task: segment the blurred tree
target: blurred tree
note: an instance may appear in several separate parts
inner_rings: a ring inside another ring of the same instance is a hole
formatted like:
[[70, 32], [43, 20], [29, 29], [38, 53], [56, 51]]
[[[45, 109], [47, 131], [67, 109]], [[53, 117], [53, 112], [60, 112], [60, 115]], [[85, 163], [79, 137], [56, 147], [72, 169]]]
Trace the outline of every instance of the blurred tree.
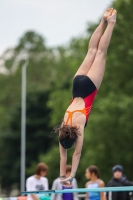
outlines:
[[[95, 164], [100, 168], [102, 177], [106, 181], [110, 179], [112, 166], [116, 164], [122, 164], [128, 177], [132, 179], [133, 173], [131, 169], [133, 164], [133, 154], [132, 150], [133, 130], [132, 120], [133, 100], [132, 87], [133, 89], [132, 67], [133, 63], [132, 60], [133, 52], [132, 48], [133, 32], [133, 28], [132, 24], [133, 18], [132, 12], [133, 8], [132, 0], [117, 0], [110, 6], [117, 9], [118, 13], [117, 18], [117, 22], [108, 52], [106, 73], [101, 87], [95, 100], [89, 120], [87, 128], [85, 130], [85, 136], [83, 150], [79, 167], [77, 172], [77, 176], [79, 187], [84, 187], [85, 180], [84, 175], [84, 171], [88, 165]], [[73, 76], [83, 60], [87, 51], [88, 43], [89, 39], [97, 24], [89, 24], [86, 37], [73, 38], [67, 46], [62, 46], [55, 49], [46, 48], [45, 41], [42, 47], [43, 39], [36, 35], [36, 33], [30, 32], [25, 34], [23, 39], [19, 40], [19, 45], [14, 49], [15, 53], [13, 55], [18, 59], [22, 52], [22, 50], [27, 53], [30, 61], [27, 70], [28, 91], [35, 92], [46, 89], [50, 92], [46, 104], [51, 111], [49, 121], [48, 119], [49, 130], [63, 118], [64, 113], [71, 100], [71, 88]], [[3, 114], [3, 119], [2, 123], [8, 130], [12, 130], [11, 121], [10, 122], [9, 108], [15, 107], [20, 100], [20, 76], [21, 72], [19, 67], [13, 74], [9, 64], [8, 69], [10, 73], [7, 77], [0, 76], [0, 82], [2, 86], [2, 94], [0, 97], [0, 114]], [[37, 161], [41, 160], [47, 163], [50, 169], [48, 175], [50, 184], [59, 174], [59, 161], [58, 142], [57, 138], [52, 140], [53, 142], [52, 146], [47, 147], [47, 152], [40, 151], [33, 162], [33, 153], [31, 156], [31, 148], [35, 149], [37, 151], [35, 144], [29, 149], [30, 152], [27, 165], [27, 173], [32, 174]], [[4, 136], [12, 136], [11, 132], [3, 130], [5, 131], [1, 133], [0, 150], [3, 161], [2, 162], [7, 163], [11, 155], [6, 154], [8, 159], [4, 160], [4, 155], [7, 151], [11, 152], [10, 142], [8, 142], [6, 146]], [[12, 166], [12, 176], [16, 176], [16, 178], [11, 177], [10, 182], [5, 181], [5, 186], [10, 184], [19, 179], [17, 174], [13, 174], [16, 168]], [[0, 168], [5, 177], [6, 175], [4, 170], [9, 168], [4, 168], [5, 164], [0, 164]], [[72, 148], [69, 152], [68, 163], [71, 163]], [[35, 118], [33, 126], [40, 121]], [[40, 102], [40, 108], [44, 106], [43, 102]], [[16, 115], [12, 114], [12, 118], [16, 120]], [[27, 118], [27, 123], [31, 123], [30, 119]], [[32, 108], [30, 112], [29, 116], [32, 116]], [[18, 114], [18, 109], [14, 108]], [[28, 133], [31, 133], [31, 128]], [[39, 129], [33, 128], [37, 131]]]
[[[27, 169], [34, 163], [40, 162], [39, 161], [39, 157], [40, 153], [46, 153], [51, 146], [53, 141], [49, 138], [49, 134], [51, 130], [49, 126], [50, 117], [51, 111], [46, 105], [49, 98], [49, 92], [51, 91], [38, 91], [33, 93], [33, 92], [28, 94], [27, 99], [27, 109], [26, 132], [26, 158], [27, 176], [31, 175], [31, 172]], [[2, 187], [7, 189], [7, 191], [10, 191], [10, 189], [13, 183], [20, 183], [20, 145], [21, 147], [20, 140], [21, 136], [20, 132], [21, 128], [20, 120], [21, 116], [21, 108], [19, 104], [17, 107], [13, 108], [11, 113], [10, 114], [9, 127], [3, 131], [0, 136], [1, 143], [0, 144], [0, 161], [1, 159], [0, 166], [0, 174], [2, 178]], [[7, 177], [6, 179], [7, 175], [8, 173], [8, 179]]]
[[56, 74], [56, 70], [54, 68], [54, 61], [55, 56], [53, 52], [55, 50], [51, 50], [51, 49], [46, 47], [45, 41], [42, 36], [32, 31], [30, 31], [24, 34], [24, 35], [19, 41], [15, 48], [9, 49], [3, 53], [3, 54], [0, 58], [1, 67], [5, 67], [7, 73], [6, 74], [0, 74], [0, 84], [3, 89], [0, 96], [0, 118], [1, 122], [0, 127], [7, 126], [7, 121], [9, 109], [13, 106], [20, 102], [21, 98], [21, 68], [24, 61], [28, 59], [29, 63], [27, 69], [27, 90], [29, 91], [40, 90], [46, 89], [51, 87], [51, 85], [50, 85]]
[[[133, 99], [132, 88], [133, 88], [132, 65], [133, 65], [132, 58], [133, 53], [132, 49], [133, 31], [133, 26], [131, 25], [133, 18], [132, 11], [133, 5], [131, 0], [121, 0], [119, 1], [115, 1], [111, 7], [116, 8], [118, 13], [117, 18], [117, 22], [108, 52], [107, 61], [107, 67], [104, 79], [101, 87], [95, 100], [87, 127], [85, 130], [85, 137], [82, 155], [76, 177], [79, 181], [79, 186], [84, 188], [85, 179], [83, 175], [87, 166], [93, 164], [97, 164], [101, 171], [102, 177], [107, 182], [111, 175], [111, 168], [116, 164], [122, 164], [129, 179], [133, 179], [133, 173], [131, 169], [133, 164], [133, 155], [132, 146], [133, 134], [132, 136], [133, 126], [131, 121], [132, 117], [133, 103], [132, 105]], [[49, 105], [52, 109], [53, 113], [51, 122], [54, 124], [58, 123], [58, 119], [62, 118], [71, 98], [71, 83], [74, 73], [81, 63], [85, 55], [85, 50], [87, 53], [87, 47], [90, 36], [93, 32], [97, 25], [98, 24], [91, 24], [88, 29], [88, 36], [85, 38], [76, 38], [71, 41], [70, 45], [62, 55], [59, 61], [61, 67], [65, 64], [68, 70], [63, 72], [64, 71], [60, 67], [60, 71], [58, 75], [58, 83], [61, 79], [60, 75], [63, 76], [63, 84], [66, 80], [69, 84], [68, 89], [63, 88], [58, 86], [51, 94], [51, 100], [49, 101]], [[50, 163], [52, 162], [52, 154], [48, 153], [41, 157], [42, 158]], [[59, 172], [59, 166], [58, 162], [55, 162], [56, 167], [50, 164], [51, 172], [56, 168]], [[59, 174], [55, 170], [53, 176], [49, 174], [50, 182]], [[72, 151], [69, 151], [69, 155], [68, 162], [71, 163], [71, 157]], [[71, 72], [70, 77], [68, 75], [69, 71]], [[55, 146], [54, 148], [56, 152], [57, 147]], [[59, 154], [57, 151], [57, 155], [59, 158]], [[65, 63], [63, 59], [67, 60]], [[54, 151], [52, 148], [51, 152]], [[55, 84], [57, 84], [57, 80]]]
[[[32, 158], [34, 159], [34, 163], [38, 161], [38, 156], [41, 151], [45, 152], [50, 146], [49, 138], [44, 134], [48, 132], [50, 111], [51, 109], [46, 106], [51, 86], [52, 88], [52, 82], [56, 74], [53, 64], [54, 64], [54, 50], [46, 47], [44, 39], [38, 34], [31, 31], [26, 33], [19, 41], [17, 46], [13, 49], [9, 49], [1, 56], [0, 60], [2, 64], [5, 68], [7, 73], [0, 75], [0, 83], [1, 87], [0, 104], [0, 146], [1, 152], [0, 156], [2, 161], [4, 161], [0, 163], [0, 169], [2, 176], [2, 185], [5, 189], [9, 188], [9, 191], [13, 183], [19, 183], [20, 151], [20, 125], [21, 119], [20, 115], [21, 87], [21, 67], [25, 59], [29, 59], [29, 64], [27, 68], [27, 89], [28, 93], [27, 106], [27, 117], [30, 116], [33, 118], [27, 119], [27, 132], [30, 137], [28, 137], [27, 142], [28, 147], [27, 154], [27, 175], [28, 173], [28, 167], [31, 166], [33, 161]], [[12, 173], [9, 175], [8, 179], [5, 178], [6, 174], [9, 169], [12, 169]], [[42, 135], [44, 136], [42, 140]], [[36, 144], [34, 143], [36, 140]]]
[[[113, 7], [117, 9], [118, 13], [117, 18], [117, 23], [113, 35], [109, 49], [108, 53], [107, 62], [107, 67], [104, 79], [98, 95], [95, 102], [90, 119], [88, 130], [90, 135], [90, 139], [85, 136], [85, 144], [90, 143], [90, 148], [94, 149], [90, 158], [90, 161], [96, 164], [100, 167], [102, 176], [106, 182], [110, 178], [111, 174], [111, 169], [113, 165], [117, 164], [121, 164], [125, 167], [125, 172], [130, 179], [133, 180], [133, 173], [131, 167], [133, 164], [133, 159], [132, 144], [133, 134], [132, 136], [133, 126], [131, 120], [132, 119], [133, 101], [133, 95], [132, 90], [133, 86], [132, 65], [133, 65], [132, 56], [133, 54], [131, 41], [133, 40], [133, 27], [131, 26], [131, 22], [133, 19], [132, 13], [133, 5], [131, 0], [126, 1], [122, 0], [118, 1], [114, 1]], [[90, 153], [83, 149], [83, 150], [85, 157]]]

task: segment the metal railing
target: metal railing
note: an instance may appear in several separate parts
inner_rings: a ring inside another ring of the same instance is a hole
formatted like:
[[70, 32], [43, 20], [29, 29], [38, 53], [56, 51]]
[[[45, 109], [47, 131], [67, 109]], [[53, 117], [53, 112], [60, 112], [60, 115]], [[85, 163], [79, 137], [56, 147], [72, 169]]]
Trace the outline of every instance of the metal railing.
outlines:
[[[5, 198], [4, 196], [4, 198], [0, 197], [0, 200], [17, 200], [21, 199], [22, 200], [26, 200], [26, 197], [22, 196], [20, 197], [9, 197]], [[87, 194], [78, 194], [78, 196], [79, 200], [84, 200], [86, 195]]]

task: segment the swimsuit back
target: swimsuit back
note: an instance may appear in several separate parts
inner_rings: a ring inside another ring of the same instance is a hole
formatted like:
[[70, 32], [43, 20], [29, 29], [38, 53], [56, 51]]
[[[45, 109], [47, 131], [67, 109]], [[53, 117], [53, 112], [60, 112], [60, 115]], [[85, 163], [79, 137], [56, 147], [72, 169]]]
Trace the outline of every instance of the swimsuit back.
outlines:
[[68, 117], [66, 121], [66, 125], [67, 125], [70, 119], [70, 125], [72, 125], [72, 117], [73, 113], [78, 112], [80, 112], [86, 116], [86, 122], [85, 126], [86, 126], [91, 109], [93, 101], [94, 101], [95, 96], [97, 92], [96, 86], [94, 84], [90, 79], [88, 76], [83, 75], [79, 75], [75, 77], [73, 83], [73, 88], [72, 92], [73, 96], [71, 104], [76, 97], [80, 97], [84, 100], [85, 104], [85, 106], [83, 110], [77, 110], [71, 111], [67, 110], [66, 112], [68, 113]]
[[66, 113], [68, 113], [68, 117], [66, 121], [66, 124], [67, 126], [70, 119], [70, 124], [72, 127], [72, 115], [76, 112], [80, 112], [86, 116], [86, 109], [85, 108], [82, 110], [77, 110], [71, 111], [67, 110]]

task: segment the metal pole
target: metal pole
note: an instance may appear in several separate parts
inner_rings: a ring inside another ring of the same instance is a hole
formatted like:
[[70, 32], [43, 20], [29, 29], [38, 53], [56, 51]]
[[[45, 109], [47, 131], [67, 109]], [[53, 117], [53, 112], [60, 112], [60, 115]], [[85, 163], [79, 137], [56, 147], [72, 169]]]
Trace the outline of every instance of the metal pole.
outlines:
[[22, 67], [22, 91], [21, 96], [22, 94], [21, 99], [22, 97], [21, 102], [21, 168], [20, 172], [21, 170], [21, 174], [20, 178], [21, 176], [20, 184], [21, 192], [25, 190], [25, 150], [26, 144], [25, 146], [26, 130], [26, 68], [28, 63], [26, 62], [25, 62]]

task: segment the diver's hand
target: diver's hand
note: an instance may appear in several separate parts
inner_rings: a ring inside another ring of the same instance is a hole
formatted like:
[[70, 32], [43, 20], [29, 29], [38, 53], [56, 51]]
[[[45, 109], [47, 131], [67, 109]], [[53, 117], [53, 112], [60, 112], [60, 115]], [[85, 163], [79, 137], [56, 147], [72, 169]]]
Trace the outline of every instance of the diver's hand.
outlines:
[[71, 187], [72, 185], [73, 177], [71, 176], [67, 177], [69, 178], [61, 179], [60, 183], [64, 186], [67, 187]]

